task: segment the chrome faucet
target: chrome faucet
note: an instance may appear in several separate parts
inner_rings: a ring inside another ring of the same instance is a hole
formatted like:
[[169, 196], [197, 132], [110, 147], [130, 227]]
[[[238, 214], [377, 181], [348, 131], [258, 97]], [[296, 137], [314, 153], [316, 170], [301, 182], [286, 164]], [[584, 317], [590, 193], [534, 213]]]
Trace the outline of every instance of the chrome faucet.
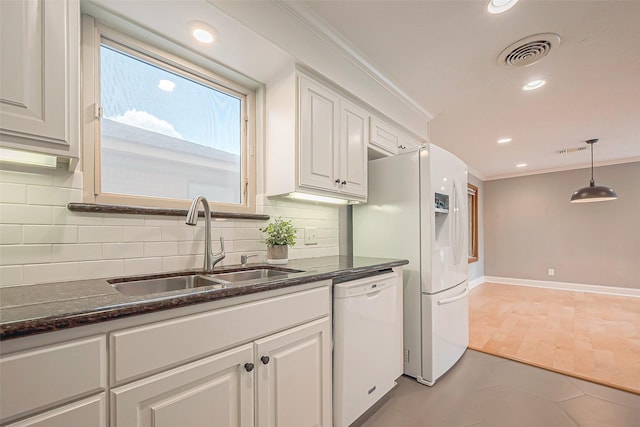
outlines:
[[220, 238], [221, 252], [214, 254], [212, 253], [211, 232], [211, 217], [209, 204], [206, 198], [200, 195], [194, 198], [187, 214], [185, 222], [188, 225], [194, 226], [197, 224], [199, 212], [198, 207], [199, 203], [202, 202], [204, 208], [205, 224], [205, 239], [204, 262], [203, 271], [212, 271], [217, 263], [225, 258], [224, 244], [224, 240], [222, 236]]

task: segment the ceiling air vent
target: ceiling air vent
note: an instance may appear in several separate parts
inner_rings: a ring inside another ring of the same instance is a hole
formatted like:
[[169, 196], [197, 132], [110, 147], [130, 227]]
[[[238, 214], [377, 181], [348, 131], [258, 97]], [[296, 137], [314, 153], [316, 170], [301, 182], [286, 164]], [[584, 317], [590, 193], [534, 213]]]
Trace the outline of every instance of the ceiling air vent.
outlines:
[[507, 66], [528, 66], [537, 62], [546, 56], [552, 48], [560, 44], [560, 38], [557, 34], [551, 33], [542, 33], [527, 37], [516, 42], [504, 49], [498, 57], [498, 63]]
[[579, 147], [567, 148], [556, 150], [556, 153], [559, 154], [565, 154], [577, 152], [586, 150], [588, 148], [585, 146], [581, 146]]

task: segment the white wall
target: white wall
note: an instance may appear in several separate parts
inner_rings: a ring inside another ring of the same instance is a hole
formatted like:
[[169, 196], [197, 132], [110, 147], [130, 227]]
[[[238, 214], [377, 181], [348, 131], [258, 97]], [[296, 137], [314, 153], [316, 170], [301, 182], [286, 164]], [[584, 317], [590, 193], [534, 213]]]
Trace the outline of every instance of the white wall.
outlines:
[[[204, 246], [204, 221], [200, 221], [197, 227], [186, 226], [182, 217], [83, 213], [69, 212], [65, 206], [70, 202], [82, 202], [82, 172], [69, 173], [63, 170], [47, 171], [30, 171], [0, 170], [0, 286], [6, 286], [153, 273], [198, 268], [202, 267]], [[273, 201], [258, 196], [258, 211], [277, 217], [292, 219], [295, 228], [318, 227], [318, 245], [308, 246], [300, 239], [289, 253], [290, 259], [338, 255], [338, 207], [308, 204], [284, 200]], [[225, 239], [227, 257], [220, 265], [238, 264], [241, 253], [259, 253], [258, 261], [264, 261], [266, 250], [262, 234], [258, 229], [267, 222], [246, 220], [213, 221], [213, 239], [217, 241], [221, 234]]]
[[[569, 203], [570, 196], [576, 190], [589, 184], [590, 169], [581, 169], [488, 181], [484, 182], [485, 246], [486, 251], [485, 276], [640, 289], [640, 262], [640, 223], [639, 219], [640, 197], [640, 162], [596, 167], [594, 173], [596, 184], [610, 186], [618, 193], [618, 200], [598, 203]], [[555, 276], [548, 276], [549, 267], [555, 270]]]

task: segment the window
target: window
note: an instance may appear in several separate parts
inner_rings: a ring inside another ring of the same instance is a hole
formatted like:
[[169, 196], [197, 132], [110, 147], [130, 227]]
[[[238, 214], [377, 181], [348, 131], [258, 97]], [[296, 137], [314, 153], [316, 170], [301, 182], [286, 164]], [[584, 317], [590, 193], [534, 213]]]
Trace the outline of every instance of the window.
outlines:
[[254, 165], [249, 156], [248, 112], [253, 98], [251, 91], [234, 84], [192, 63], [101, 26], [89, 19], [83, 22], [83, 36], [88, 32], [84, 26], [92, 26], [97, 30], [91, 43], [83, 41], [83, 53], [90, 52], [84, 60], [83, 78], [92, 82], [82, 91], [87, 100], [94, 94], [93, 100], [97, 108], [92, 131], [85, 143], [86, 153], [93, 152], [93, 156], [85, 156], [85, 187], [94, 190], [84, 192], [88, 202], [169, 207], [185, 207], [196, 195], [204, 195], [215, 210], [248, 212], [252, 207]]
[[469, 255], [469, 263], [477, 262], [479, 258], [478, 255], [478, 187], [468, 183], [468, 201], [469, 223], [469, 249], [468, 247]]

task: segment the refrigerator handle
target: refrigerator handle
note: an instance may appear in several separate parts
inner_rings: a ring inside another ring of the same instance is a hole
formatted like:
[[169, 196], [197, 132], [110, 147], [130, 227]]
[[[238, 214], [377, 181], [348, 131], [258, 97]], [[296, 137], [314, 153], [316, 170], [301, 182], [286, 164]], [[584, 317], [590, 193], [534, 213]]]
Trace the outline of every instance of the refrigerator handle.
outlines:
[[454, 262], [457, 266], [460, 262], [460, 257], [459, 226], [459, 204], [457, 186], [457, 182], [454, 180], [452, 184], [452, 191], [453, 213], [452, 224], [453, 238]]
[[460, 294], [454, 297], [443, 299], [437, 300], [437, 304], [439, 305], [443, 305], [455, 302], [464, 298], [469, 294], [469, 290], [467, 286], [464, 291]]

